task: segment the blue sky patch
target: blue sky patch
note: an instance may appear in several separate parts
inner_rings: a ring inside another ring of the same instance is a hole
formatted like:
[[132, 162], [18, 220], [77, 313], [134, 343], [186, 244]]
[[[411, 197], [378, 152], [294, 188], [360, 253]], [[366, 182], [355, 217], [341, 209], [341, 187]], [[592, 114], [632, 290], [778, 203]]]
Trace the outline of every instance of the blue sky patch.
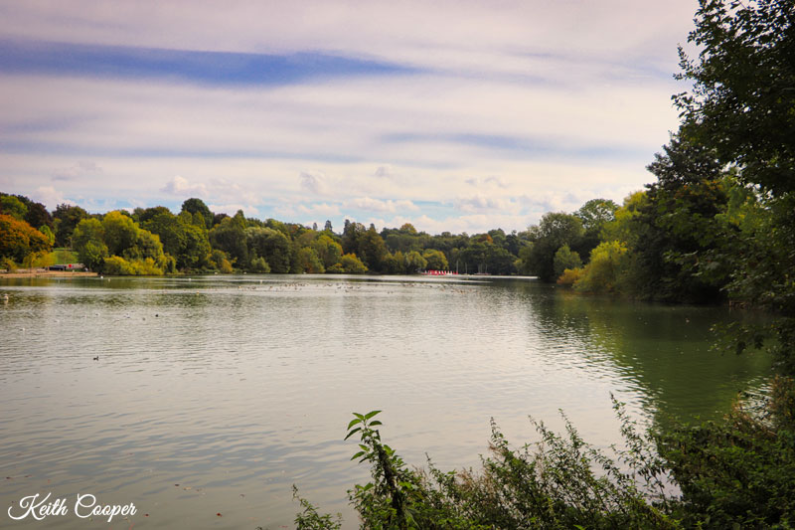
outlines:
[[116, 78], [153, 78], [214, 85], [289, 85], [315, 79], [339, 77], [396, 75], [418, 73], [418, 70], [392, 63], [307, 52], [283, 55], [223, 52], [189, 51], [149, 48], [71, 44], [34, 41], [0, 41], [0, 72]]

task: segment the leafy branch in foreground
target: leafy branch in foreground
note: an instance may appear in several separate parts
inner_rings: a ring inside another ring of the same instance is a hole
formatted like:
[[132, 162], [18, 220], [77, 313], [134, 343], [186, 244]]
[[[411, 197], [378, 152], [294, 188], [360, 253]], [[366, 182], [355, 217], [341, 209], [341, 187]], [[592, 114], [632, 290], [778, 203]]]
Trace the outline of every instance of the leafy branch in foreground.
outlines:
[[303, 498], [299, 495], [297, 487], [293, 484], [293, 498], [299, 502], [303, 510], [296, 515], [295, 522], [297, 530], [340, 530], [342, 521], [341, 514], [337, 514], [334, 517], [329, 514], [319, 514], [316, 507], [307, 500]]
[[[377, 530], [583, 529], [633, 528], [650, 529], [759, 527], [792, 528], [795, 521], [795, 488], [791, 487], [795, 469], [795, 380], [778, 377], [755, 410], [740, 401], [722, 422], [710, 422], [694, 427], [678, 425], [665, 430], [643, 429], [628, 415], [622, 403], [612, 400], [621, 425], [623, 448], [612, 447], [613, 457], [585, 442], [567, 419], [564, 434], [558, 434], [531, 418], [541, 440], [514, 450], [492, 420], [490, 455], [482, 458], [482, 469], [442, 472], [429, 461], [427, 470], [411, 469], [380, 437], [381, 422], [373, 419], [381, 411], [359, 414], [349, 423], [347, 438], [359, 436], [359, 449], [352, 459], [371, 464], [370, 481], [347, 492], [360, 517], [360, 528]], [[304, 511], [295, 519], [299, 530], [340, 529], [340, 519], [318, 514], [314, 506], [297, 496]], [[670, 494], [678, 488], [682, 496]]]
[[[373, 419], [380, 411], [364, 414], [354, 413], [355, 418], [349, 424], [346, 439], [359, 435], [359, 450], [352, 459], [371, 464], [371, 481], [349, 491], [349, 498], [361, 517], [361, 529], [465, 529], [474, 530], [520, 528], [678, 528], [677, 522], [666, 515], [669, 501], [664, 494], [664, 466], [655, 455], [651, 437], [637, 434], [635, 425], [623, 411], [623, 405], [616, 403], [628, 449], [616, 450], [617, 458], [612, 459], [585, 443], [568, 421], [564, 437], [549, 431], [542, 423], [533, 422], [542, 440], [519, 450], [512, 449], [496, 425], [492, 422], [491, 456], [483, 459], [483, 469], [479, 474], [472, 470], [444, 472], [434, 467], [430, 461], [428, 471], [410, 470], [393, 449], [383, 443], [378, 427], [382, 422]], [[319, 528], [313, 525], [298, 528]]]

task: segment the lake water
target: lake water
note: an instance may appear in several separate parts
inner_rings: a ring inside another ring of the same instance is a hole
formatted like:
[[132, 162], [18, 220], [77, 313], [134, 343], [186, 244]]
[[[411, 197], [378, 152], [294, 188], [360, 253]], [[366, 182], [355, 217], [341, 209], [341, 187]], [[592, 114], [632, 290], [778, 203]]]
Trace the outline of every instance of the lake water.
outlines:
[[[351, 413], [382, 409], [382, 436], [409, 464], [424, 465], [426, 452], [441, 469], [475, 466], [487, 451], [492, 417], [515, 446], [536, 439], [527, 415], [559, 428], [562, 408], [586, 440], [602, 447], [620, 440], [610, 400], [611, 391], [640, 419], [716, 417], [727, 411], [738, 391], [762, 387], [770, 376], [770, 359], [761, 355], [723, 355], [711, 350], [710, 326], [742, 317], [723, 308], [668, 307], [577, 295], [529, 280], [462, 281], [411, 277], [247, 276], [165, 279], [48, 279], [0, 280], [0, 295], [9, 294], [9, 302], [0, 308], [0, 526], [6, 528], [261, 528], [290, 528], [298, 507], [291, 497], [292, 484], [324, 511], [342, 512], [348, 529], [357, 527], [356, 516], [347, 505], [346, 490], [368, 478], [367, 468], [349, 461], [357, 444], [343, 440]], [[78, 493], [95, 495], [100, 504], [135, 504], [138, 513], [129, 520], [78, 519], [71, 508]], [[7, 510], [20, 515], [19, 500], [36, 493], [66, 499], [69, 515], [11, 521]]]

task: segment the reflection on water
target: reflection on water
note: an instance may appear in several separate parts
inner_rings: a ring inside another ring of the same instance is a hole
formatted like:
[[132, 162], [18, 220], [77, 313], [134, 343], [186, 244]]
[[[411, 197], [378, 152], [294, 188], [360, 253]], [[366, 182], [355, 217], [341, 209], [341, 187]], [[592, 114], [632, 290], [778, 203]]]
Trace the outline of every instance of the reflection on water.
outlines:
[[[2, 281], [0, 291], [11, 299], [0, 310], [0, 452], [0, 521], [14, 501], [37, 492], [73, 499], [76, 493], [94, 493], [102, 503], [136, 503], [135, 527], [277, 528], [291, 524], [297, 506], [291, 501], [291, 484], [326, 511], [342, 511], [350, 528], [357, 522], [345, 500], [346, 490], [368, 473], [348, 460], [355, 446], [342, 441], [351, 412], [383, 409], [384, 436], [410, 463], [423, 464], [426, 451], [441, 468], [475, 466], [487, 447], [491, 416], [517, 445], [534, 437], [527, 414], [559, 427], [558, 409], [564, 410], [586, 439], [602, 446], [617, 441], [618, 432], [609, 397], [611, 391], [638, 415], [669, 414], [680, 418], [713, 417], [727, 410], [738, 390], [763, 385], [770, 372], [769, 359], [758, 355], [722, 356], [710, 350], [709, 326], [738, 317], [723, 309], [656, 306], [574, 295], [528, 281], [461, 282], [449, 279], [282, 276], [214, 277], [186, 279], [53, 279]], [[73, 517], [50, 517], [43, 521], [16, 522], [14, 527], [83, 528], [87, 522]], [[99, 527], [128, 528], [131, 521], [97, 523]]]

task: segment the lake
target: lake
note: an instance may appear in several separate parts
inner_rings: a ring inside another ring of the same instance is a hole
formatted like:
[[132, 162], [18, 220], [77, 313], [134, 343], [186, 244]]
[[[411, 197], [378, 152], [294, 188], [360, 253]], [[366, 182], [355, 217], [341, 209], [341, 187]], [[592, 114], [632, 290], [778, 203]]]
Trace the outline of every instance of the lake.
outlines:
[[[346, 528], [357, 528], [357, 517], [347, 505], [346, 490], [368, 478], [368, 469], [348, 460], [358, 448], [353, 440], [343, 441], [351, 413], [382, 409], [382, 437], [410, 464], [425, 465], [427, 453], [441, 470], [474, 466], [488, 449], [492, 417], [515, 447], [536, 439], [528, 415], [559, 429], [561, 408], [586, 440], [603, 448], [621, 440], [610, 399], [611, 391], [640, 420], [715, 418], [727, 411], [739, 391], [763, 388], [771, 374], [771, 360], [763, 355], [724, 355], [711, 349], [711, 326], [747, 316], [724, 308], [670, 307], [579, 295], [526, 279], [466, 279], [411, 277], [280, 276], [245, 275], [184, 278], [109, 278], [0, 280], [0, 297], [8, 293], [9, 303], [0, 306], [0, 503], [0, 521], [13, 528], [201, 528], [290, 528], [298, 505], [292, 499], [292, 485], [324, 511], [343, 513]], [[135, 505], [137, 513], [128, 520], [79, 519], [71, 511], [77, 494], [94, 494], [100, 504]], [[69, 515], [11, 521], [7, 510], [20, 514], [19, 499], [38, 493], [66, 499]]]

